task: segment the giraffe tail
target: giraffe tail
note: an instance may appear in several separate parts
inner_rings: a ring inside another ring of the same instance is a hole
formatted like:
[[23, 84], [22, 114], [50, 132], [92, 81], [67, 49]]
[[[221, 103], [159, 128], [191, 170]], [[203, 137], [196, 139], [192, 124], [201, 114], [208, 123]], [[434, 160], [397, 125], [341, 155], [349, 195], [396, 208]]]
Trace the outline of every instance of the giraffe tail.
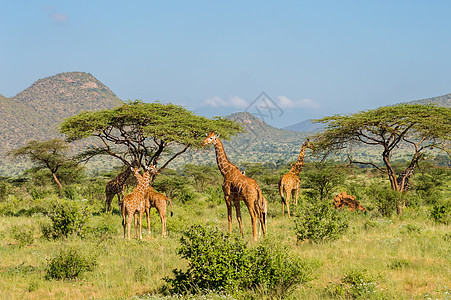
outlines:
[[170, 216], [172, 217], [173, 216], [173, 212], [172, 203], [171, 198], [170, 200], [167, 196], [166, 199], [168, 201], [169, 201], [171, 207], [171, 211]]

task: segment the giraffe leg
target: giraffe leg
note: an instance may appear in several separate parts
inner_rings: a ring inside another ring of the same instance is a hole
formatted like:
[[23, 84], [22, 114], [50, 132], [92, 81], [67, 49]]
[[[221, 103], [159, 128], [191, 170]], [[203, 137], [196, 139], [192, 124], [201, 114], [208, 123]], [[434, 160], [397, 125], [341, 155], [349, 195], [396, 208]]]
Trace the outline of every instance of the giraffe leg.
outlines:
[[130, 239], [130, 235], [131, 223], [133, 216], [133, 214], [129, 212], [128, 214], [127, 223], [128, 239], [129, 241]]
[[242, 222], [240, 208], [240, 204], [239, 199], [233, 202], [235, 207], [237, 220], [239, 225], [240, 231], [242, 238], [244, 238], [244, 236], [242, 226]]
[[142, 217], [144, 212], [142, 208], [139, 212], [139, 239], [142, 240]]
[[232, 232], [232, 205], [228, 196], [226, 199], [227, 210], [228, 218], [228, 227], [229, 233], [231, 236]]
[[160, 217], [162, 228], [162, 236], [166, 236], [166, 219], [167, 221], [166, 214], [166, 210], [161, 207], [160, 208], [160, 209], [157, 208]]
[[111, 209], [111, 203], [114, 196], [114, 193], [112, 196], [107, 194], [105, 204], [105, 213], [108, 213]]
[[145, 210], [146, 214], [146, 217], [148, 229], [149, 236], [151, 234], [150, 223], [150, 208], [146, 208]]
[[123, 207], [122, 210], [122, 218], [123, 218], [122, 222], [124, 234], [124, 240], [126, 237], [126, 223], [127, 225], [126, 220], [125, 207]]
[[291, 191], [287, 191], [286, 189], [286, 204], [285, 202], [287, 209], [288, 217], [291, 218], [290, 213], [289, 205], [291, 197], [292, 192]]
[[134, 216], [134, 220], [135, 234], [135, 238], [138, 238], [138, 232], [137, 234], [138, 230], [138, 223], [137, 225], [138, 221], [137, 214], [135, 211]]

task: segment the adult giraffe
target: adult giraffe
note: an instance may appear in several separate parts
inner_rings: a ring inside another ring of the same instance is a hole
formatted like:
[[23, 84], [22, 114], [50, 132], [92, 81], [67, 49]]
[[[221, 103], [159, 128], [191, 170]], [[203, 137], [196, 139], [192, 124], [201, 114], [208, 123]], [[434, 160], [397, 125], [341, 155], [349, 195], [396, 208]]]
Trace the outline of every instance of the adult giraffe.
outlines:
[[229, 233], [232, 234], [232, 202], [235, 208], [237, 220], [239, 224], [241, 235], [243, 238], [242, 222], [240, 208], [240, 201], [243, 201], [246, 205], [249, 211], [251, 218], [253, 234], [253, 239], [257, 240], [257, 217], [260, 221], [261, 227], [264, 235], [266, 235], [266, 225], [267, 203], [261, 192], [260, 188], [255, 180], [246, 176], [234, 165], [228, 160], [223, 146], [219, 138], [219, 134], [215, 134], [214, 131], [211, 131], [201, 145], [213, 144], [215, 149], [217, 162], [219, 169], [223, 176], [224, 181], [222, 186], [226, 203], [228, 216], [228, 225]]
[[288, 173], [282, 176], [281, 180], [279, 182], [279, 190], [282, 200], [282, 214], [284, 217], [285, 206], [286, 204], [289, 218], [291, 218], [290, 215], [289, 203], [292, 196], [294, 197], [295, 205], [297, 206], [298, 199], [300, 188], [300, 183], [299, 174], [302, 169], [304, 164], [305, 152], [307, 148], [313, 149], [313, 145], [308, 139], [301, 147], [300, 153], [297, 162], [293, 165]]
[[113, 199], [116, 194], [118, 198], [118, 204], [120, 208], [121, 202], [121, 196], [123, 199], [124, 195], [124, 186], [126, 181], [131, 173], [131, 168], [127, 166], [126, 170], [118, 175], [118, 176], [107, 183], [105, 190], [106, 196], [105, 207], [105, 211], [106, 213], [110, 211], [111, 211], [111, 204]]

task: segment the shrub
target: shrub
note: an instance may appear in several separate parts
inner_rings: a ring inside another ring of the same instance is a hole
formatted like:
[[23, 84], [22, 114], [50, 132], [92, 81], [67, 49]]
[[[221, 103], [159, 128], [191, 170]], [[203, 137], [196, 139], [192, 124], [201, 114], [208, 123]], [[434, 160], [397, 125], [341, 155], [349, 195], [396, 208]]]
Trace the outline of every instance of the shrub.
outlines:
[[88, 256], [81, 253], [80, 249], [72, 248], [68, 248], [70, 249], [60, 251], [50, 259], [49, 259], [45, 269], [46, 274], [45, 277], [47, 279], [75, 279], [82, 275], [85, 271], [92, 271], [97, 264], [97, 258], [93, 256]]
[[67, 200], [63, 200], [56, 203], [53, 209], [49, 213], [51, 223], [42, 225], [41, 228], [44, 236], [50, 239], [54, 239], [62, 237], [66, 237], [72, 234], [75, 234], [79, 236], [84, 236], [86, 229], [86, 224], [90, 216], [89, 208], [85, 203]]
[[450, 224], [451, 222], [451, 200], [449, 200], [444, 202], [435, 204], [432, 209], [430, 215], [433, 220], [438, 223], [446, 224]]
[[349, 225], [345, 214], [337, 210], [333, 209], [331, 205], [325, 202], [318, 202], [314, 204], [307, 204], [298, 210], [295, 222], [295, 229], [298, 242], [306, 240], [310, 240], [314, 242], [324, 242], [338, 239], [341, 235], [345, 233]]
[[396, 206], [397, 202], [401, 200], [401, 193], [393, 190], [388, 186], [383, 184], [372, 184], [367, 190], [367, 194], [370, 200], [376, 207], [379, 212], [382, 216], [391, 217], [392, 213], [396, 211]]
[[12, 226], [11, 230], [11, 234], [14, 239], [18, 242], [19, 246], [23, 246], [32, 244], [34, 241], [34, 228], [32, 225], [28, 225], [24, 224], [26, 225], [16, 225]]
[[311, 280], [311, 266], [299, 259], [289, 256], [286, 250], [266, 243], [250, 250], [241, 239], [231, 239], [214, 227], [204, 227], [195, 225], [186, 231], [180, 240], [182, 244], [178, 251], [181, 256], [189, 261], [187, 271], [173, 270], [175, 278], [163, 278], [170, 285], [169, 290], [173, 293], [198, 293], [210, 290], [236, 292], [243, 292], [250, 291], [255, 293], [261, 291], [279, 297], [287, 296], [298, 284]]
[[9, 193], [11, 189], [11, 185], [8, 183], [2, 180], [0, 180], [0, 202], [6, 200]]
[[376, 278], [365, 270], [350, 270], [342, 277], [340, 283], [336, 283], [332, 282], [327, 285], [325, 289], [326, 294], [335, 298], [349, 299], [353, 299], [358, 298], [366, 299], [370, 296], [373, 296], [379, 292], [377, 287]]

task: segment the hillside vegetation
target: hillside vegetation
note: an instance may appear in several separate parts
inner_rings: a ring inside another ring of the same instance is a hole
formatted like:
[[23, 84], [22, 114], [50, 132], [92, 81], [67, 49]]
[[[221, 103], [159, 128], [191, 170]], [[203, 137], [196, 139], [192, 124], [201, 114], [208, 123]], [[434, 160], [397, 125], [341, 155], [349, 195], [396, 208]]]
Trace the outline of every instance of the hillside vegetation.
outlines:
[[58, 137], [58, 126], [63, 119], [74, 115], [82, 111], [102, 110], [112, 108], [120, 104], [120, 99], [107, 87], [89, 73], [75, 72], [68, 72], [38, 80], [33, 85], [11, 98], [0, 97], [0, 144], [1, 154], [24, 145], [31, 139], [43, 140]]

